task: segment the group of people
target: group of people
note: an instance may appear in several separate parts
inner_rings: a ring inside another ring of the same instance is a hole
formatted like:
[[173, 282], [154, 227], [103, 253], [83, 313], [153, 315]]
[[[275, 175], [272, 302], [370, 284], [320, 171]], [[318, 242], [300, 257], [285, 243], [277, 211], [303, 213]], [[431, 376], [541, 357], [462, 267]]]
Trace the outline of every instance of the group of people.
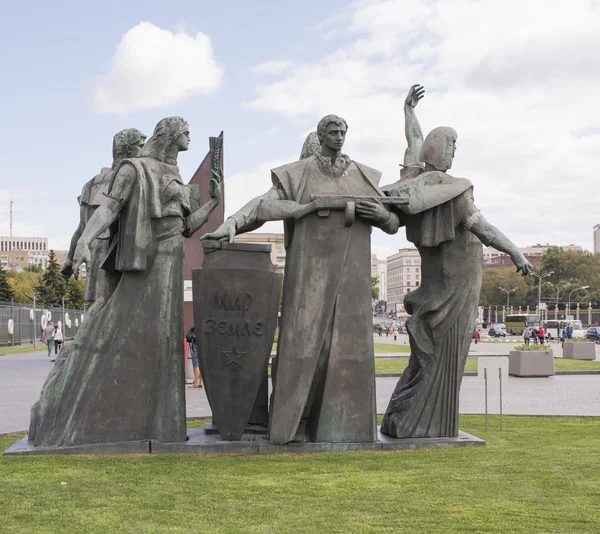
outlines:
[[529, 327], [525, 328], [523, 334], [525, 346], [530, 346], [530, 342], [533, 338], [534, 345], [538, 345], [538, 340], [541, 345], [545, 345], [544, 344], [546, 333], [544, 329], [541, 325], [539, 328]]
[[44, 329], [42, 337], [42, 342], [47, 346], [48, 356], [49, 358], [52, 353], [52, 349], [54, 346], [55, 355], [58, 355], [60, 349], [64, 341], [64, 337], [62, 333], [61, 329], [59, 329], [58, 324], [54, 325], [52, 321], [49, 321], [47, 325]]
[[397, 336], [400, 331], [400, 327], [398, 326], [385, 326], [377, 325], [376, 327], [379, 337], [382, 337], [383, 333], [385, 333], [387, 338], [388, 337], [392, 335], [393, 335], [395, 341], [397, 340]]

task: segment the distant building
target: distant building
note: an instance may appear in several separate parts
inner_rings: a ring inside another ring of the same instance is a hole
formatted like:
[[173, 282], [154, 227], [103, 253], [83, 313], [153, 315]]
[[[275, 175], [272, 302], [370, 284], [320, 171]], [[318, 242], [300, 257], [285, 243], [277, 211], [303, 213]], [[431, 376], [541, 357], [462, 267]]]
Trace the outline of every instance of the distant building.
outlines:
[[[538, 244], [533, 246], [519, 247], [519, 249], [533, 266], [537, 270], [541, 269], [542, 255], [550, 248], [556, 247], [563, 250], [582, 251], [581, 247], [573, 244], [567, 245], [554, 245], [546, 244], [544, 245]], [[505, 268], [514, 266], [508, 254], [499, 251], [491, 247], [484, 247], [483, 251], [484, 269]]]
[[[49, 261], [50, 251], [48, 247], [48, 238], [42, 237], [14, 237], [0, 236], [0, 264], [6, 269], [21, 271], [32, 265], [35, 265], [45, 269]], [[67, 251], [61, 251], [55, 250], [56, 259], [60, 266], [66, 261]]]
[[594, 226], [593, 231], [593, 253], [596, 254], [600, 253], [600, 224], [598, 224]]
[[284, 246], [284, 234], [280, 233], [246, 233], [235, 236], [234, 242], [252, 243], [261, 244], [271, 244], [271, 262], [275, 265], [277, 269], [283, 272], [285, 268], [286, 256], [286, 250]]
[[387, 301], [387, 261], [378, 259], [376, 254], [372, 254], [371, 265], [371, 277], [378, 277], [378, 282], [377, 286], [379, 290], [379, 301]]
[[419, 287], [421, 282], [421, 260], [418, 250], [411, 248], [401, 249], [395, 254], [388, 257], [386, 261], [387, 267], [387, 294], [388, 310], [393, 311], [404, 312], [403, 300], [408, 292]]

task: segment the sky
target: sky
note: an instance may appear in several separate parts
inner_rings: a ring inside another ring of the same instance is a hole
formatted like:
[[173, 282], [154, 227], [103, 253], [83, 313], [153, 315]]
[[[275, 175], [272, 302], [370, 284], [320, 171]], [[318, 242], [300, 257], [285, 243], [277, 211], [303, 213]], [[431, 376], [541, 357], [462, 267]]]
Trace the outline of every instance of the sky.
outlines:
[[[0, 128], [0, 236], [9, 234], [9, 200], [13, 198], [13, 235], [48, 237], [52, 248], [65, 250], [78, 223], [77, 199], [83, 184], [112, 162], [112, 137], [119, 129], [135, 127], [150, 135], [160, 118], [180, 114], [190, 123], [192, 144], [178, 159], [183, 180], [188, 181], [208, 150], [208, 137], [225, 132], [225, 208], [228, 215], [270, 187], [270, 169], [298, 158], [304, 138], [324, 115], [334, 113], [346, 118], [349, 128], [344, 150], [351, 158], [383, 172], [382, 184], [396, 182], [405, 149], [403, 103], [411, 84], [424, 84], [427, 94], [415, 109], [425, 134], [437, 126], [452, 126], [458, 133], [457, 150], [451, 175], [472, 180], [476, 203], [486, 218], [518, 245], [575, 243], [592, 250], [592, 227], [600, 221], [600, 204], [595, 196], [600, 153], [600, 2], [589, 0], [503, 0], [383, 0], [282, 2], [278, 0], [233, 1], [181, 0], [176, 3], [151, 1], [19, 1], [3, 6], [3, 30], [0, 37], [2, 124]], [[392, 237], [374, 229], [371, 248], [381, 259], [408, 245], [403, 230]], [[282, 231], [280, 223], [268, 223], [259, 231]]]

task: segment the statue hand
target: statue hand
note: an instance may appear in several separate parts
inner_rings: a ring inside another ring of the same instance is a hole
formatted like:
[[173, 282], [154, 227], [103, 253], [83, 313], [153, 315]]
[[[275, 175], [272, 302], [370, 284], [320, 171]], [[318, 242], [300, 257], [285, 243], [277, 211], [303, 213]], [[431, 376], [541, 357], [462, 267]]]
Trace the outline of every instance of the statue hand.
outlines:
[[231, 243], [233, 241], [236, 234], [236, 223], [233, 218], [229, 218], [214, 232], [205, 234], [199, 238], [202, 240], [226, 240]]
[[221, 188], [218, 181], [213, 178], [212, 177], [209, 183], [209, 193], [211, 198], [217, 202], [217, 205], [220, 201], [221, 197]]
[[73, 258], [74, 258], [75, 263], [73, 267], [73, 272], [76, 279], [78, 278], [80, 266], [84, 263], [88, 264], [91, 258], [91, 254], [88, 243], [80, 239], [78, 242]]
[[70, 277], [74, 274], [73, 271], [73, 264], [71, 260], [67, 259], [63, 265], [59, 274], [66, 280], [64, 281], [68, 281]]
[[533, 270], [533, 266], [531, 264], [520, 251], [511, 258], [513, 262], [517, 268], [517, 272], [521, 271], [523, 276], [527, 275], [531, 271]]
[[406, 98], [405, 102], [405, 106], [415, 108], [419, 101], [423, 98], [425, 92], [424, 87], [418, 84], [414, 84], [410, 89]]
[[361, 217], [373, 223], [386, 223], [390, 218], [390, 212], [378, 201], [367, 201], [363, 200], [356, 203], [356, 213]]

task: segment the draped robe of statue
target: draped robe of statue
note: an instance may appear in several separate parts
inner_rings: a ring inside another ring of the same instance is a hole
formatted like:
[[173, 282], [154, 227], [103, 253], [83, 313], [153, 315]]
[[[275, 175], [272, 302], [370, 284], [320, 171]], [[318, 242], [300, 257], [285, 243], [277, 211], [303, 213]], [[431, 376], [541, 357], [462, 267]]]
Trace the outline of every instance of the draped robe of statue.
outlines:
[[[274, 386], [270, 414], [269, 439], [276, 443], [285, 443], [293, 440], [301, 422], [312, 442], [371, 442], [376, 440], [376, 405], [371, 303], [370, 224], [358, 216], [352, 226], [345, 228], [343, 211], [332, 210], [313, 213], [294, 221], [285, 221], [285, 244], [287, 251], [282, 306], [282, 321], [278, 341]], [[362, 195], [383, 195], [377, 186], [381, 173], [343, 156], [341, 165], [332, 168], [330, 159], [317, 155], [272, 170], [272, 181], [281, 199], [307, 204], [311, 194]], [[254, 209], [242, 210], [234, 215], [239, 233], [255, 228], [260, 222], [259, 211], [254, 204]], [[398, 225], [394, 217], [395, 227], [388, 229], [395, 233]]]
[[136, 177], [129, 199], [119, 199], [125, 205], [120, 217], [118, 234], [104, 268], [122, 273], [116, 288], [105, 305], [85, 321], [70, 346], [65, 347], [45, 383], [39, 400], [32, 409], [29, 439], [36, 446], [64, 446], [154, 439], [163, 442], [180, 442], [186, 440], [186, 421], [183, 342], [184, 336], [182, 319], [184, 235], [188, 237], [184, 218], [198, 207], [198, 187], [183, 185], [177, 167], [148, 157], [123, 160], [122, 164], [134, 165]]
[[400, 219], [406, 224], [407, 239], [417, 247], [421, 257], [421, 285], [406, 295], [404, 302], [406, 310], [411, 316], [406, 325], [410, 340], [411, 354], [407, 368], [403, 373], [392, 395], [382, 423], [381, 432], [396, 438], [458, 436], [458, 404], [461, 381], [474, 329], [482, 277], [483, 254], [482, 243], [489, 245], [493, 236], [476, 236], [469, 230], [481, 216], [473, 203], [472, 184], [467, 179], [454, 178], [442, 172], [434, 171], [384, 187], [388, 195], [407, 195], [410, 201], [409, 205], [401, 207]]
[[[93, 302], [99, 299], [107, 299], [115, 288], [118, 282], [119, 274], [115, 272], [110, 273], [102, 269], [102, 265], [108, 254], [112, 238], [111, 230], [107, 229], [90, 243], [90, 260], [86, 263], [85, 292], [84, 297], [86, 301]], [[81, 224], [84, 228], [111, 188], [115, 170], [111, 168], [103, 168], [100, 173], [84, 185], [79, 201], [81, 208]]]

